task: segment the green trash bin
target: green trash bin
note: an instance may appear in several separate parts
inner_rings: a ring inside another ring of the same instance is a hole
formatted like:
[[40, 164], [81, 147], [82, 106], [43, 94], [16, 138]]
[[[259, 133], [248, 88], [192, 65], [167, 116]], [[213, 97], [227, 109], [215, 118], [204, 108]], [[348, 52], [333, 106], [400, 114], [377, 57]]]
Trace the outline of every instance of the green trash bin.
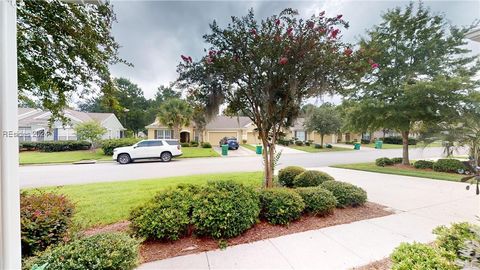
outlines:
[[375, 148], [378, 149], [382, 149], [383, 145], [383, 141], [379, 140], [378, 139], [375, 143]]
[[359, 143], [355, 143], [354, 146], [354, 150], [360, 150], [360, 148], [361, 144]]
[[261, 145], [257, 145], [256, 148], [256, 154], [262, 154], [262, 146]]
[[222, 150], [222, 156], [227, 156], [228, 154], [228, 148], [229, 148], [228, 144], [225, 144], [221, 146]]

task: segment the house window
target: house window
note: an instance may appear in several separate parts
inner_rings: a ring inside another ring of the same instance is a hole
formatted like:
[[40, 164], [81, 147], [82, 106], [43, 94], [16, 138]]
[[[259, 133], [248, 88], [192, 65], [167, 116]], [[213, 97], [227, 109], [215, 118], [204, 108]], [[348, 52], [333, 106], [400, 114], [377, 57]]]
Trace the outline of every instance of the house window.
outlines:
[[295, 138], [296, 136], [297, 140], [302, 141], [306, 141], [306, 135], [305, 131], [295, 131]]
[[20, 142], [26, 141], [30, 141], [32, 140], [31, 135], [31, 128], [29, 127], [20, 127], [19, 130], [19, 135], [18, 137]]
[[155, 138], [158, 139], [172, 139], [173, 137], [173, 130], [159, 129], [160, 130], [155, 130]]
[[64, 128], [62, 129], [58, 129], [58, 140], [77, 140], [76, 134], [74, 129], [70, 128]]

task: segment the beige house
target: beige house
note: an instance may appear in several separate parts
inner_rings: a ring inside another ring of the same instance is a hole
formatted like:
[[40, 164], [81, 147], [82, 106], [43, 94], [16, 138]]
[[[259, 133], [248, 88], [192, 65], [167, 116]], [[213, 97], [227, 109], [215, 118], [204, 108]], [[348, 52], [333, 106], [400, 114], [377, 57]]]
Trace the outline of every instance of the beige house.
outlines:
[[[239, 117], [217, 116], [206, 125], [206, 127], [201, 135], [193, 122], [190, 126], [181, 128], [179, 137], [181, 142], [199, 141], [202, 136], [203, 141], [211, 143], [213, 145], [218, 145], [220, 140], [225, 137], [234, 137], [238, 139], [240, 143], [256, 144], [261, 142], [258, 138], [258, 132], [256, 132], [256, 127], [248, 117]], [[321, 139], [320, 134], [313, 132], [307, 132], [303, 124], [305, 119], [299, 118], [291, 128], [285, 131], [287, 139], [295, 138], [301, 141], [313, 141], [320, 144]], [[148, 134], [148, 139], [167, 139], [176, 137], [172, 129], [163, 125], [156, 119], [153, 123], [147, 126]], [[350, 133], [340, 133], [338, 134], [325, 135], [324, 139], [324, 143], [332, 143], [356, 140], [360, 141], [362, 135]]]

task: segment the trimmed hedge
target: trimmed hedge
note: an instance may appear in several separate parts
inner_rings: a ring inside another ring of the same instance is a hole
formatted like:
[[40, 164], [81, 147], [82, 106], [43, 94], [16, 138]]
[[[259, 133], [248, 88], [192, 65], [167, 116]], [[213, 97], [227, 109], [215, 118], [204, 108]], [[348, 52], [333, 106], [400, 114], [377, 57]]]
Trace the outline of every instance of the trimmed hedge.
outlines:
[[375, 160], [376, 167], [377, 166], [382, 166], [380, 167], [390, 166], [394, 164], [394, 163], [391, 159], [386, 157], [381, 157], [383, 158], [379, 158]]
[[293, 190], [285, 188], [272, 188], [262, 190], [260, 194], [261, 212], [261, 217], [268, 221], [269, 223], [274, 224], [286, 225], [292, 221], [298, 219], [305, 208], [305, 204], [301, 196]]
[[419, 160], [415, 162], [414, 162], [413, 166], [418, 169], [433, 169], [434, 162], [425, 160]]
[[186, 185], [180, 186], [174, 189], [168, 189], [160, 192], [150, 201], [146, 204], [139, 207], [133, 210], [130, 215], [131, 227], [136, 235], [144, 237], [165, 240], [177, 240], [182, 236], [186, 234], [189, 225], [191, 221], [190, 216], [192, 209], [193, 200], [192, 199], [199, 189], [199, 187]]
[[256, 222], [260, 211], [258, 194], [253, 188], [245, 186], [241, 184], [229, 181], [225, 182], [209, 182], [206, 186], [199, 190], [193, 201], [192, 219], [192, 223], [195, 227], [196, 233], [200, 235], [207, 235], [217, 239], [222, 238], [229, 238], [237, 236], [253, 226]]
[[331, 191], [337, 200], [337, 207], [342, 208], [350, 206], [357, 206], [365, 204], [367, 200], [367, 195], [366, 191], [361, 188], [349, 183], [337, 181], [326, 181], [320, 186], [330, 191]]
[[455, 223], [448, 227], [444, 226], [440, 226], [434, 229], [433, 233], [437, 235], [437, 238], [435, 242], [436, 246], [443, 249], [447, 251], [453, 252], [458, 258], [463, 259], [462, 252], [465, 249], [467, 241], [472, 240], [480, 241], [480, 240], [474, 230], [480, 230], [480, 227], [476, 225], [470, 224], [466, 222], [461, 223]]
[[99, 234], [73, 241], [67, 244], [48, 249], [37, 257], [33, 257], [23, 263], [23, 270], [29, 270], [46, 264], [46, 269], [51, 270], [63, 270], [67, 269], [74, 270], [79, 270], [102, 269], [108, 270], [123, 269], [127, 270], [134, 269], [137, 265], [139, 261], [139, 241], [128, 236], [122, 233], [106, 233]]
[[42, 193], [28, 194], [22, 193], [20, 197], [21, 240], [22, 252], [23, 256], [30, 256], [36, 252], [45, 250], [48, 246], [60, 243], [62, 242], [72, 224], [72, 218], [74, 211], [74, 204], [64, 195], [52, 193]]
[[324, 182], [326, 181], [330, 181], [335, 180], [333, 177], [326, 173], [320, 171], [312, 170], [308, 170], [296, 176], [293, 181], [293, 186], [296, 187], [307, 187], [318, 186]]
[[425, 270], [458, 270], [459, 268], [454, 262], [451, 253], [440, 251], [429, 245], [418, 243], [402, 243], [393, 252], [390, 257], [392, 261], [392, 270], [408, 270], [412, 269]]
[[203, 142], [201, 145], [202, 148], [212, 148], [212, 145], [208, 142]]
[[305, 169], [301, 167], [297, 166], [289, 166], [280, 170], [278, 174], [278, 180], [280, 184], [281, 185], [287, 187], [293, 187], [293, 182], [295, 177], [300, 174], [306, 171], [305, 170]]
[[[402, 137], [398, 136], [393, 136], [391, 137], [387, 137], [383, 139], [383, 142], [386, 144], [393, 144], [402, 145], [403, 143], [403, 141]], [[413, 138], [409, 138], [408, 140], [408, 144], [411, 145], [416, 145], [418, 141], [417, 140]]]
[[191, 141], [190, 144], [191, 147], [198, 147], [199, 145], [198, 141]]
[[320, 144], [314, 144], [314, 148], [317, 149], [321, 149], [324, 147]]
[[295, 141], [295, 145], [298, 146], [302, 146], [305, 144], [301, 141]]
[[403, 162], [403, 158], [399, 157], [393, 157], [395, 158], [391, 158], [391, 160], [393, 163], [394, 164], [401, 164]]
[[433, 169], [434, 171], [443, 172], [457, 173], [463, 170], [467, 170], [467, 167], [460, 161], [456, 159], [438, 159], [433, 165]]
[[59, 152], [68, 151], [89, 150], [93, 144], [87, 141], [43, 141], [41, 142], [23, 142], [19, 143], [19, 151], [26, 150], [31, 151], [36, 150], [44, 152]]
[[324, 216], [333, 213], [337, 203], [336, 199], [332, 192], [320, 187], [304, 187], [302, 188], [298, 188], [295, 190], [302, 198], [305, 204], [305, 209], [303, 210], [307, 213], [320, 216]]
[[140, 141], [140, 139], [136, 138], [122, 138], [120, 139], [113, 139], [103, 140], [101, 144], [102, 144], [102, 149], [105, 155], [113, 155], [113, 150], [116, 148], [121, 147], [130, 146]]

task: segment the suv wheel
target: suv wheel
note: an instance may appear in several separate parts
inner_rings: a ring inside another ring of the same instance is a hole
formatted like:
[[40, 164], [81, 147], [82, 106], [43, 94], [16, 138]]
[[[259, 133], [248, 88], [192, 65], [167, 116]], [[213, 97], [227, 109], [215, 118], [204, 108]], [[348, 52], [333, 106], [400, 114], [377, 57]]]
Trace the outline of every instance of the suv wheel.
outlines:
[[162, 161], [167, 162], [171, 161], [172, 157], [172, 154], [169, 152], [163, 152], [160, 157]]
[[129, 155], [127, 154], [120, 154], [117, 159], [117, 161], [121, 164], [127, 164], [131, 162], [131, 159]]

